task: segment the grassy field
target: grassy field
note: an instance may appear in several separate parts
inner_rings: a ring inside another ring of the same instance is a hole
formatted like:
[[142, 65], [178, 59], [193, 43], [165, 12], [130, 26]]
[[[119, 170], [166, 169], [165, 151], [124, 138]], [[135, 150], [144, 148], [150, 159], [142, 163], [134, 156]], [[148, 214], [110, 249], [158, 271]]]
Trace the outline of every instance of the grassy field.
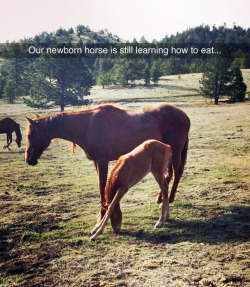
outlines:
[[[94, 87], [91, 96], [95, 103], [112, 102], [123, 109], [132, 108], [156, 102], [169, 102], [180, 107], [187, 113], [191, 120], [190, 143], [186, 168], [177, 192], [175, 202], [170, 205], [171, 219], [160, 229], [154, 230], [154, 226], [159, 216], [160, 210], [155, 201], [159, 189], [151, 174], [127, 193], [122, 201], [123, 221], [122, 230], [119, 235], [113, 234], [109, 225], [95, 243], [90, 241], [90, 233], [95, 223], [99, 207], [99, 196], [97, 188], [97, 178], [93, 163], [85, 158], [83, 151], [79, 148], [73, 157], [71, 144], [61, 140], [55, 140], [43, 154], [37, 166], [28, 166], [24, 161], [26, 122], [23, 115], [32, 117], [38, 112], [20, 103], [11, 106], [0, 102], [0, 117], [10, 116], [22, 125], [23, 143], [19, 150], [13, 142], [11, 151], [0, 149], [0, 286], [187, 286], [249, 286], [249, 211], [250, 159], [249, 152], [250, 132], [250, 102], [234, 104], [219, 103], [218, 107], [198, 95], [200, 74], [187, 75], [163, 77], [156, 87], [145, 88], [141, 85], [128, 89], [115, 88], [103, 89], [99, 87]], [[250, 70], [244, 70], [244, 78], [250, 91]], [[5, 135], [0, 135], [0, 146], [5, 144]], [[41, 115], [47, 115], [57, 111], [39, 111]]]

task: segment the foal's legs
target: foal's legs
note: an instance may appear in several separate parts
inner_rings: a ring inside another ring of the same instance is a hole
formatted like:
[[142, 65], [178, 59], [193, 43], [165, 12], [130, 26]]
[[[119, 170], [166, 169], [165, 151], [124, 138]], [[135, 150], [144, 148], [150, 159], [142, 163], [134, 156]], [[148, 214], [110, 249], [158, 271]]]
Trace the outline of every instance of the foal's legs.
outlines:
[[[165, 178], [168, 184], [168, 186], [171, 180], [173, 175], [173, 171], [172, 164], [170, 164], [169, 167], [168, 171]], [[156, 203], [162, 203], [162, 194], [161, 190], [160, 190], [157, 197]]]
[[105, 227], [116, 206], [127, 191], [129, 189], [123, 189], [121, 188], [117, 190], [117, 192], [110, 205], [108, 208], [108, 210], [105, 214], [101, 221], [97, 224], [95, 230], [92, 230], [96, 232], [91, 236], [91, 240], [95, 240], [99, 235], [103, 233]]
[[[174, 176], [173, 183], [171, 189], [169, 197], [169, 203], [172, 203], [174, 200], [175, 194], [181, 177], [183, 173], [183, 169], [181, 161], [181, 152], [177, 151], [176, 150], [173, 154], [172, 161], [172, 166], [170, 166], [168, 175], [167, 175], [166, 179], [168, 183], [169, 183], [172, 178], [173, 174]], [[161, 191], [160, 191], [157, 198], [157, 203], [161, 203], [162, 201], [161, 195]]]
[[161, 178], [160, 176], [159, 178], [156, 174], [155, 177], [155, 178], [161, 189], [163, 202], [162, 205], [162, 211], [160, 217], [158, 221], [155, 225], [156, 228], [160, 228], [162, 226], [166, 219], [167, 219], [170, 217], [170, 213], [168, 195], [168, 185], [167, 181], [162, 174]]

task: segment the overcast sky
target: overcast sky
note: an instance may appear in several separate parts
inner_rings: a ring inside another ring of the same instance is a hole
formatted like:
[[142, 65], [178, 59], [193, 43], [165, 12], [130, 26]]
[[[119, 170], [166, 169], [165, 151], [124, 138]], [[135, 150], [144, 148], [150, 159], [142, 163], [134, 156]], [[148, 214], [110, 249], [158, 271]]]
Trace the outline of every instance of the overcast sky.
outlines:
[[220, 26], [226, 23], [228, 27], [232, 27], [234, 22], [244, 28], [250, 28], [250, 0], [178, 0], [180, 1], [172, 0], [106, 0], [0, 0], [0, 7], [1, 11], [0, 20], [0, 42], [12, 41], [35, 36], [43, 31], [52, 32], [61, 27], [67, 29], [71, 27], [74, 28], [80, 24], [88, 26], [95, 31], [106, 28], [111, 32], [126, 40], [140, 39], [143, 34], [148, 41], [154, 39], [161, 40], [166, 34], [170, 35], [203, 24]]

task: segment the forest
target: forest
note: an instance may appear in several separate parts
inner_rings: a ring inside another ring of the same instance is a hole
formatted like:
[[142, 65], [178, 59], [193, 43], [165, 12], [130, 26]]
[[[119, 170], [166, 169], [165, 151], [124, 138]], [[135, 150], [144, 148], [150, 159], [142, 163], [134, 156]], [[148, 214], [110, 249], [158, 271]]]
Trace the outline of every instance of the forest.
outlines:
[[[194, 73], [212, 73], [217, 79], [224, 78], [219, 82], [215, 83], [212, 88], [214, 91], [214, 85], [233, 85], [235, 81], [241, 86], [240, 90], [245, 91], [240, 70], [250, 68], [250, 29], [244, 29], [236, 25], [232, 28], [227, 28], [226, 24], [220, 27], [204, 25], [184, 31], [175, 35], [166, 36], [159, 41], [154, 40], [150, 44], [143, 35], [139, 41], [135, 39], [130, 43], [111, 33], [106, 29], [94, 32], [88, 27], [79, 24], [75, 29], [71, 28], [67, 30], [61, 28], [54, 32], [44, 32], [31, 38], [24, 39], [17, 43], [7, 43], [1, 46], [0, 97], [13, 104], [17, 98], [24, 98], [26, 104], [34, 107], [47, 108], [60, 105], [62, 111], [67, 105], [81, 105], [90, 104], [89, 100], [84, 99], [90, 92], [91, 87], [97, 84], [104, 88], [111, 85], [134, 86], [137, 80], [143, 80], [145, 85], [157, 84], [161, 76]], [[102, 53], [82, 56], [55, 54], [50, 51], [67, 49], [67, 51], [89, 47], [96, 50], [107, 49], [111, 44], [124, 50], [129, 45], [137, 51], [137, 55], [125, 53], [113, 56]], [[176, 47], [182, 47], [182, 51], [194, 50], [193, 45], [200, 48], [200, 51], [213, 50], [215, 45], [221, 52], [220, 56], [215, 54], [211, 55], [200, 53], [196, 55], [184, 53], [176, 53], [168, 58], [166, 51], [176, 51]], [[31, 44], [35, 47], [45, 47], [50, 53], [30, 55], [27, 51]], [[204, 96], [213, 97], [216, 103], [217, 92], [210, 92], [203, 88]], [[163, 49], [161, 54], [143, 52], [153, 49]], [[219, 93], [227, 94], [229, 89], [220, 89]], [[237, 99], [236, 95], [228, 95], [230, 100]], [[223, 67], [223, 72], [217, 71], [219, 66]]]

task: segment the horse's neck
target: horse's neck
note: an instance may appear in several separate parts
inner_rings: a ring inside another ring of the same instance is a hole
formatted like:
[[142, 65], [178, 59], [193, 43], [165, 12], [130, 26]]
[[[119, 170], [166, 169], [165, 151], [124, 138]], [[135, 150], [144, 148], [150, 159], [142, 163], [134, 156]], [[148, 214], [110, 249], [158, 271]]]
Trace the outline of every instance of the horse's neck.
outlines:
[[85, 119], [84, 115], [78, 116], [80, 115], [72, 114], [58, 114], [60, 115], [53, 116], [49, 118], [49, 133], [51, 138], [59, 138], [77, 143], [79, 143], [79, 138], [84, 132], [88, 121]]
[[14, 128], [17, 138], [20, 138], [21, 137], [21, 133], [20, 126], [15, 122], [13, 123], [14, 127]]

